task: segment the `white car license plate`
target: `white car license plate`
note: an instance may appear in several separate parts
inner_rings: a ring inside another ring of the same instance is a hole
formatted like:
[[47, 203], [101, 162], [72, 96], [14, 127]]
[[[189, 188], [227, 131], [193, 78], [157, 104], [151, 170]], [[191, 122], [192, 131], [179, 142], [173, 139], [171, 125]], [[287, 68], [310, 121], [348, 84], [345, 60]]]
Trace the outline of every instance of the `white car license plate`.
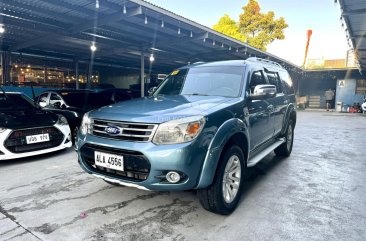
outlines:
[[27, 144], [31, 144], [43, 142], [47, 142], [50, 141], [48, 132], [47, 134], [42, 134], [36, 135], [26, 136], [26, 142]]
[[115, 155], [116, 154], [111, 154], [95, 151], [94, 153], [95, 161], [95, 165], [102, 167], [103, 167], [120, 171], [124, 171], [124, 161], [123, 156]]

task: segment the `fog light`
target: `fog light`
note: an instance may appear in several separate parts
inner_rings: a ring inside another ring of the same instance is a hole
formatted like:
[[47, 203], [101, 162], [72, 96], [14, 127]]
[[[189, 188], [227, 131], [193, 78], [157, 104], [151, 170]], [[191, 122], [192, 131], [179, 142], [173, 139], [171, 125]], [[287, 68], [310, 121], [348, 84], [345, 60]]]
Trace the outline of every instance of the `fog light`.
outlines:
[[181, 177], [179, 173], [172, 171], [170, 173], [169, 171], [166, 175], [166, 178], [168, 182], [172, 183], [176, 183], [180, 181], [181, 179]]

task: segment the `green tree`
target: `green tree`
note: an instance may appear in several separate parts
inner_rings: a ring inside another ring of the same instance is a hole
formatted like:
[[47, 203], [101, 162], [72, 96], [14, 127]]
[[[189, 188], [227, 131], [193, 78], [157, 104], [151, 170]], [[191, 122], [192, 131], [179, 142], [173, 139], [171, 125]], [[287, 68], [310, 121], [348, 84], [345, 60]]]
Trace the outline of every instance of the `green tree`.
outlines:
[[248, 4], [242, 7], [243, 13], [239, 17], [239, 23], [232, 19], [226, 14], [213, 26], [213, 29], [219, 32], [244, 42], [246, 41], [248, 44], [259, 49], [266, 51], [266, 46], [272, 42], [277, 39], [283, 39], [285, 38], [283, 30], [288, 27], [287, 23], [285, 21], [282, 17], [275, 19], [275, 14], [272, 10], [267, 13], [261, 13], [259, 3], [255, 0], [249, 0]]
[[229, 36], [243, 42], [246, 40], [246, 36], [239, 32], [239, 28], [238, 24], [228, 15], [226, 13], [224, 16], [219, 19], [218, 23], [213, 26], [213, 29], [219, 32]]
[[275, 39], [280, 39], [280, 40], [285, 38], [283, 30], [289, 26], [282, 17], [275, 19], [275, 14], [272, 10], [267, 13], [260, 13], [260, 6], [256, 0], [249, 0], [248, 4], [242, 8], [243, 12], [239, 17], [239, 31], [247, 37], [248, 44], [252, 46], [265, 51], [268, 44], [272, 43]]

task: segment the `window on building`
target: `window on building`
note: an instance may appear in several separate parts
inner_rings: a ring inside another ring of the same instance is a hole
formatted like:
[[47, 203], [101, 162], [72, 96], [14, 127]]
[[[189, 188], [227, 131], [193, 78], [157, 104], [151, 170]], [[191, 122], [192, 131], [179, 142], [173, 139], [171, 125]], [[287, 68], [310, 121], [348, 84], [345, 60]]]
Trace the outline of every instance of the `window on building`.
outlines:
[[366, 79], [360, 79], [356, 80], [356, 94], [364, 94], [366, 90]]

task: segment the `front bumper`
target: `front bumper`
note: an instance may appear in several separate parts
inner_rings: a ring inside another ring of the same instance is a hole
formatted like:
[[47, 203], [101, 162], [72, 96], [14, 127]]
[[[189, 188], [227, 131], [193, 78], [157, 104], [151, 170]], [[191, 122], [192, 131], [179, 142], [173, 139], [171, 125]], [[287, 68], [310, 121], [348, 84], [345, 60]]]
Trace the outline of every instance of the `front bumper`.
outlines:
[[[156, 145], [151, 142], [131, 142], [116, 140], [89, 135], [83, 136], [79, 133], [77, 141], [78, 155], [78, 160], [80, 165], [86, 172], [110, 182], [146, 190], [169, 191], [177, 191], [194, 189], [198, 183], [199, 177], [204, 160], [207, 148], [200, 144], [199, 140], [182, 144], [168, 145]], [[102, 171], [97, 168], [90, 165], [90, 158], [87, 162], [84, 151], [85, 147], [93, 146], [96, 150], [101, 149], [107, 152], [115, 153], [116, 150], [120, 150], [123, 153], [139, 153], [139, 156], [147, 160], [149, 164], [149, 170], [146, 179], [134, 180], [125, 176], [118, 175], [106, 171]], [[168, 171], [175, 171], [182, 174], [182, 180], [175, 184], [167, 182], [164, 177]]]
[[43, 154], [52, 152], [60, 150], [67, 148], [69, 148], [73, 145], [71, 141], [69, 141], [70, 135], [70, 129], [68, 125], [61, 125], [55, 124], [53, 127], [57, 128], [64, 136], [64, 138], [60, 145], [50, 148], [46, 148], [41, 150], [31, 151], [19, 153], [14, 153], [8, 150], [4, 145], [4, 144], [6, 140], [14, 130], [9, 130], [9, 129], [2, 133], [0, 133], [0, 161], [3, 160], [8, 160], [27, 157]]

